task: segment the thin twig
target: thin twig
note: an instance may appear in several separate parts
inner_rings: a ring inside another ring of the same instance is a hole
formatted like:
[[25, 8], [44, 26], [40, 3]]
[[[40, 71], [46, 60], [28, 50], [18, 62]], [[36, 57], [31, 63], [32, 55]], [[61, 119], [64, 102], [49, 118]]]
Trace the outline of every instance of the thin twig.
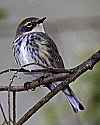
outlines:
[[16, 76], [17, 72], [16, 71], [11, 79], [11, 81], [9, 85], [8, 92], [8, 114], [9, 118], [8, 125], [10, 125], [11, 117], [11, 112], [10, 99], [10, 92], [11, 86]]
[[11, 116], [10, 105], [10, 86], [9, 84], [8, 91], [8, 117], [9, 115], [8, 125], [10, 125]]
[[[20, 68], [13, 68], [15, 69], [12, 68], [4, 70], [0, 72], [0, 75], [6, 73], [13, 71], [14, 73], [14, 71], [19, 72], [31, 72], [29, 70], [25, 70], [24, 68], [30, 65], [38, 65], [42, 67], [47, 69], [49, 67], [46, 67], [38, 63], [30, 63], [25, 65], [24, 65]], [[33, 72], [35, 72], [34, 70]], [[40, 71], [39, 70], [39, 72], [40, 72]]]
[[[1, 75], [5, 73], [12, 72], [16, 72], [14, 71], [19, 72], [27, 73], [25, 72], [34, 73], [39, 73], [37, 72], [41, 73], [39, 72], [46, 73], [55, 73], [53, 74], [60, 73], [72, 73], [75, 71], [73, 69], [69, 69], [59, 68], [52, 68], [44, 66], [38, 63], [31, 63], [24, 65], [20, 68], [12, 68], [1, 71], [0, 74]], [[25, 69], [25, 67], [29, 66], [30, 65], [37, 65], [43, 68], [39, 69], [32, 70], [30, 71]]]
[[6, 117], [2, 106], [0, 102], [0, 108], [4, 119], [6, 124], [8, 125], [7, 118]]
[[13, 91], [13, 125], [16, 125], [16, 93], [17, 92]]
[[38, 69], [32, 70], [30, 71], [23, 68], [9, 68], [11, 69], [7, 69], [0, 72], [0, 76], [1, 75], [5, 73], [8, 73], [10, 71], [11, 72], [15, 72], [15, 71], [19, 72], [28, 73], [39, 73], [37, 72], [41, 73], [39, 72], [46, 73], [55, 73], [53, 74], [62, 73], [71, 73], [69, 74], [74, 73], [74, 70], [72, 69], [56, 68], [43, 68], [45, 69], [41, 68], [43, 69]]

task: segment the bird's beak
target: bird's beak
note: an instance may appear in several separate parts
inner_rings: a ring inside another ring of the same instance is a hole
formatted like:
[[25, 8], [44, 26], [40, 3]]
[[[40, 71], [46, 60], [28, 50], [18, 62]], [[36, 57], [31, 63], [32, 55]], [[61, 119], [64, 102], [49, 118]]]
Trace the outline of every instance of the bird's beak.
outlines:
[[36, 22], [38, 24], [43, 23], [46, 18], [47, 17], [44, 17], [40, 19]]

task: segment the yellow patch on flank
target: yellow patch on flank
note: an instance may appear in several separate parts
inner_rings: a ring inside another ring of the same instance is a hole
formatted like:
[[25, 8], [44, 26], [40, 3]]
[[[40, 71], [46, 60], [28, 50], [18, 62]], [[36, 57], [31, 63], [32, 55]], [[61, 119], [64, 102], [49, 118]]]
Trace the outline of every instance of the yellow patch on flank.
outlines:
[[48, 43], [45, 41], [41, 42], [43, 43], [37, 43], [39, 47], [39, 52], [40, 56], [44, 58], [46, 61], [47, 59], [49, 63], [49, 60], [48, 60], [50, 56], [50, 53], [48, 51], [49, 49], [46, 44]]

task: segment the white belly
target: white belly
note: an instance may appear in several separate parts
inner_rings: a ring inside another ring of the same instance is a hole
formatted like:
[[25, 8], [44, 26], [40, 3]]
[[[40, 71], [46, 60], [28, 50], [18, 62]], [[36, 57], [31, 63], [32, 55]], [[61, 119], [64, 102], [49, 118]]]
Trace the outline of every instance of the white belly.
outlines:
[[[21, 66], [23, 66], [23, 65], [27, 65], [27, 64], [35, 63], [35, 61], [34, 58], [32, 58], [30, 52], [29, 53], [26, 46], [26, 41], [24, 39], [21, 45], [21, 44], [20, 53], [17, 58], [18, 58], [19, 61]], [[35, 65], [36, 64], [29, 65], [24, 67], [24, 69], [31, 71], [31, 70], [35, 70], [35, 69], [42, 69], [43, 67], [40, 66], [39, 65]], [[36, 79], [40, 77], [43, 75], [43, 73], [25, 73], [25, 75], [32, 75], [33, 76], [33, 79]], [[25, 38], [24, 38], [25, 39]]]
[[34, 60], [32, 59], [31, 55], [27, 50], [26, 45], [26, 41], [24, 39], [21, 45], [20, 50], [19, 59], [21, 66], [28, 64], [33, 63]]

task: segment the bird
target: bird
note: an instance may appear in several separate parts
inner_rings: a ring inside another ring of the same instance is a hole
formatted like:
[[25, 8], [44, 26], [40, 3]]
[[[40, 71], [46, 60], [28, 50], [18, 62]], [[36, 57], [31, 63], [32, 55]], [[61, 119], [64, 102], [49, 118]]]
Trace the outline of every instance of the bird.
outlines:
[[[44, 27], [44, 23], [46, 19], [46, 17], [42, 17], [42, 18], [31, 16], [33, 17], [27, 17], [20, 22], [17, 28], [15, 38], [13, 42], [13, 46], [12, 47], [14, 56], [17, 64], [21, 67], [25, 65], [27, 65], [24, 69], [30, 71], [36, 69], [40, 69], [45, 67], [50, 68], [65, 68], [62, 57], [60, 55], [57, 47], [54, 41], [53, 40], [48, 34]], [[84, 110], [84, 106], [81, 103], [78, 97], [77, 98], [70, 86], [68, 85], [66, 89], [61, 91], [64, 93], [64, 94], [67, 100], [75, 113], [79, 112]], [[51, 92], [56, 87], [57, 83], [50, 83], [50, 84], [46, 86]], [[42, 76], [44, 74], [42, 73], [38, 73], [36, 74], [32, 74], [33, 79], [36, 79]], [[34, 65], [28, 65], [29, 64], [33, 63], [32, 64]], [[66, 84], [66, 80], [61, 82], [65, 82]]]

